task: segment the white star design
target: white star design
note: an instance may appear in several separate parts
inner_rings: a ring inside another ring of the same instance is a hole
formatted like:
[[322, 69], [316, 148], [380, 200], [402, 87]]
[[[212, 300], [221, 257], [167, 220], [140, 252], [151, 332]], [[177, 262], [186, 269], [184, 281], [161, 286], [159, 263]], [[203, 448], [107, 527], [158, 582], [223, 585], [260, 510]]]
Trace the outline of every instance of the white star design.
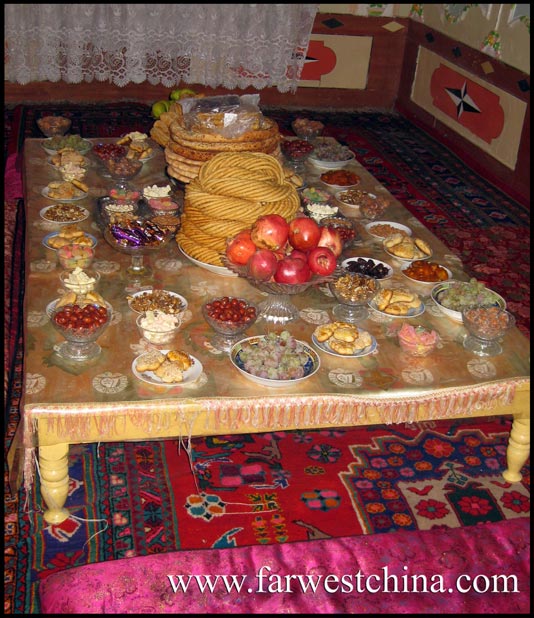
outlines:
[[457, 118], [459, 119], [464, 111], [480, 113], [480, 110], [471, 97], [467, 93], [467, 84], [465, 81], [460, 90], [451, 88], [447, 88], [446, 91], [456, 105], [457, 113]]

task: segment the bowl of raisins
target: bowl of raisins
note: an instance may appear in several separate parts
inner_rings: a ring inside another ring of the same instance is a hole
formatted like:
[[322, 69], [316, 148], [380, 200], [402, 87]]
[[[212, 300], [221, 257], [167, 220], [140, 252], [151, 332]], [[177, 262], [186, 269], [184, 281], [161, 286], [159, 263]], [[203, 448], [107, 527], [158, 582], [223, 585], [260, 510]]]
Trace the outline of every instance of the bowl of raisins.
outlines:
[[393, 268], [387, 263], [377, 259], [356, 256], [345, 259], [341, 262], [341, 267], [350, 272], [370, 276], [376, 279], [385, 279], [390, 278], [393, 274]]

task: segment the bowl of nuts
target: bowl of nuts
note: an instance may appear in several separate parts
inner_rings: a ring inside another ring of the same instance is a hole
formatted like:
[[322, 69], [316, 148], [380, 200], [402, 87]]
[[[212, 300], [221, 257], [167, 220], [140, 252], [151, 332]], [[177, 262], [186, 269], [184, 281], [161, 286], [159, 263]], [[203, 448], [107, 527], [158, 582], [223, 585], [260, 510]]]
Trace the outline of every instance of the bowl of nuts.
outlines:
[[255, 304], [243, 298], [223, 296], [211, 299], [202, 306], [202, 313], [206, 321], [216, 333], [212, 344], [218, 349], [228, 352], [232, 347], [236, 343], [240, 340], [242, 334], [256, 322], [259, 314], [259, 310]]
[[364, 320], [368, 315], [367, 305], [376, 295], [380, 289], [380, 284], [378, 280], [370, 276], [349, 272], [342, 275], [333, 281], [329, 282], [329, 289], [339, 304], [334, 306], [332, 311], [335, 317], [342, 321], [353, 323]]

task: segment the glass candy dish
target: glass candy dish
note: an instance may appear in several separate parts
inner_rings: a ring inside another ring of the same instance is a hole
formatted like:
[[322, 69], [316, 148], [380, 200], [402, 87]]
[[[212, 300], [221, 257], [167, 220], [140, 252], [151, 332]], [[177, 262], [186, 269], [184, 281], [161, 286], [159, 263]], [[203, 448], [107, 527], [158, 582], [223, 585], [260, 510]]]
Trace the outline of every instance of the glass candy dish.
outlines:
[[297, 137], [304, 140], [312, 141], [320, 135], [321, 135], [324, 129], [324, 125], [322, 122], [305, 118], [296, 118], [291, 124], [292, 129]]
[[299, 318], [299, 313], [298, 309], [291, 300], [292, 296], [305, 292], [310, 286], [328, 282], [340, 274], [338, 269], [328, 276], [323, 276], [313, 275], [310, 280], [304, 283], [296, 284], [285, 284], [272, 281], [260, 281], [253, 278], [247, 272], [246, 267], [233, 264], [223, 256], [223, 262], [228, 269], [236, 273], [241, 277], [245, 278], [248, 282], [259, 290], [267, 294], [267, 298], [258, 304], [259, 316], [266, 321], [278, 324], [284, 324]]
[[250, 328], [257, 320], [259, 313], [258, 307], [253, 303], [243, 298], [220, 297], [213, 299], [202, 305], [202, 313], [206, 321], [216, 333], [213, 339], [213, 345], [218, 349], [227, 352], [229, 352], [235, 343], [239, 341], [246, 330]]
[[40, 118], [36, 121], [39, 128], [46, 137], [63, 136], [68, 132], [71, 127], [72, 121], [66, 117], [60, 116], [45, 116]]
[[334, 316], [342, 321], [353, 323], [359, 322], [367, 318], [368, 314], [367, 305], [376, 295], [380, 289], [380, 284], [375, 278], [365, 275], [354, 273], [346, 273], [329, 283], [330, 290], [338, 303], [332, 310]]
[[502, 347], [499, 342], [504, 336], [507, 331], [515, 325], [515, 317], [505, 309], [494, 305], [478, 305], [465, 308], [462, 311], [462, 321], [469, 334], [465, 338], [463, 342], [464, 348], [479, 356], [495, 356], [502, 353]]
[[111, 158], [103, 160], [103, 164], [106, 170], [112, 178], [116, 181], [115, 186], [120, 189], [126, 189], [130, 188], [128, 181], [136, 177], [140, 172], [143, 167], [143, 162], [137, 159], [129, 159], [126, 157], [119, 157], [117, 158]]
[[98, 271], [89, 269], [83, 269], [78, 266], [73, 269], [62, 271], [59, 276], [62, 286], [68, 291], [72, 291], [78, 294], [84, 294], [94, 290], [100, 279], [100, 274]]
[[143, 339], [153, 345], [160, 346], [171, 345], [182, 323], [182, 315], [176, 314], [168, 314], [156, 310], [152, 311], [150, 310], [138, 315], [136, 322], [139, 332]]
[[82, 307], [76, 304], [63, 306], [58, 308], [56, 306], [60, 299], [55, 299], [45, 309], [52, 325], [63, 337], [65, 341], [54, 348], [58, 355], [67, 360], [82, 362], [96, 358], [101, 352], [101, 348], [96, 342], [107, 328], [112, 320], [113, 312], [111, 305], [106, 302], [104, 306], [93, 305]]
[[144, 231], [148, 230], [151, 235], [155, 232], [158, 236], [153, 236], [151, 242], [141, 243], [135, 239], [130, 240], [124, 235], [129, 235], [131, 228], [123, 225], [109, 224], [104, 230], [104, 237], [111, 247], [120, 252], [131, 256], [131, 262], [126, 272], [135, 279], [152, 274], [152, 270], [144, 261], [144, 256], [151, 253], [157, 252], [169, 242], [171, 235], [168, 231], [161, 229], [147, 221], [136, 219], [133, 225], [137, 230]]
[[304, 166], [305, 162], [313, 152], [314, 148], [309, 141], [302, 139], [286, 139], [281, 142], [281, 149], [284, 156], [289, 165], [298, 173], [304, 172]]
[[405, 322], [397, 333], [399, 344], [403, 351], [413, 356], [422, 357], [428, 356], [436, 347], [439, 342], [439, 336], [437, 332], [433, 330], [429, 330], [421, 325], [412, 325]]

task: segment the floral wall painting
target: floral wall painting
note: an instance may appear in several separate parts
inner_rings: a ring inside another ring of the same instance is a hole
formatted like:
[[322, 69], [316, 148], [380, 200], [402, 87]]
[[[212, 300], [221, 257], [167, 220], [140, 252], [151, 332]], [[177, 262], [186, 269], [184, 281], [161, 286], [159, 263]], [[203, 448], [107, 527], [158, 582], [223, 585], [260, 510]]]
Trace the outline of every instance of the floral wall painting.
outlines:
[[412, 4], [409, 17], [415, 20], [416, 21], [424, 22], [424, 13], [423, 9], [424, 5], [422, 4]]
[[485, 38], [482, 44], [481, 49], [485, 53], [496, 58], [500, 58], [501, 54], [501, 46], [500, 37], [499, 33], [495, 30], [491, 30]]
[[468, 11], [474, 7], [478, 7], [483, 16], [488, 19], [490, 15], [492, 5], [488, 4], [443, 4], [443, 15], [446, 22], [451, 23], [455, 23], [464, 19]]
[[530, 34], [530, 4], [513, 4], [511, 10], [509, 14], [508, 23], [512, 24], [515, 22], [520, 22], [524, 24], [527, 28]]

